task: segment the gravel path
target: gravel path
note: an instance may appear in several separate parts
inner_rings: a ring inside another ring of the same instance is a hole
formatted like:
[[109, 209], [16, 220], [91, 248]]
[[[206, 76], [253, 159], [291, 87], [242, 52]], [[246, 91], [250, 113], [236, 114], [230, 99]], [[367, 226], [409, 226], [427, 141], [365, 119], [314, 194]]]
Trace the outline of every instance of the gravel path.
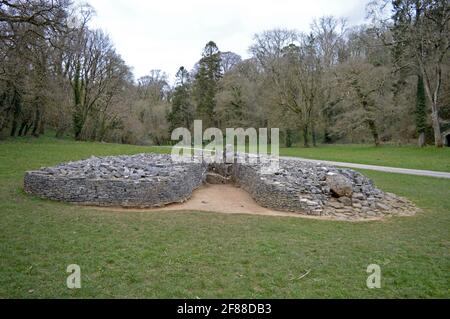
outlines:
[[321, 163], [336, 166], [349, 168], [362, 169], [384, 172], [393, 173], [421, 176], [450, 179], [450, 173], [446, 172], [442, 172], [425, 170], [407, 169], [382, 166], [370, 165], [350, 163], [329, 161], [321, 160], [315, 160], [307, 159], [296, 157], [280, 157], [286, 159], [317, 163]]

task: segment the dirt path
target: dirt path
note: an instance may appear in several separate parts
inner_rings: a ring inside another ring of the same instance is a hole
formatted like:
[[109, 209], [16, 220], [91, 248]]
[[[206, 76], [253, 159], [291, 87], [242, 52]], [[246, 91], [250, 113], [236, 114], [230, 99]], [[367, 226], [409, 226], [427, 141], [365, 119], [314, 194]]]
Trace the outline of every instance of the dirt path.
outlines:
[[[108, 211], [121, 212], [150, 212], [173, 211], [193, 211], [210, 212], [230, 214], [245, 214], [271, 216], [288, 217], [303, 218], [325, 220], [336, 220], [336, 218], [328, 217], [309, 216], [296, 213], [282, 212], [265, 208], [261, 206], [244, 190], [233, 185], [212, 185], [206, 184], [193, 192], [192, 198], [183, 203], [177, 204], [172, 204], [162, 208], [147, 209], [125, 208], [94, 208]], [[363, 221], [379, 220], [379, 219], [366, 219]]]

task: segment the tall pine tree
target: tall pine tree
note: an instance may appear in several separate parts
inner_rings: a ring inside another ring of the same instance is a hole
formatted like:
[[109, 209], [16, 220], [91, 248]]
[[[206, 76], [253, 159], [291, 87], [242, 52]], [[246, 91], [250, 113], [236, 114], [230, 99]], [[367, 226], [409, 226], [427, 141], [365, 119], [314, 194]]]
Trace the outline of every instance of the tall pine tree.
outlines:
[[199, 63], [198, 71], [195, 77], [194, 92], [196, 103], [197, 104], [196, 113], [198, 119], [203, 120], [204, 127], [209, 127], [216, 126], [216, 124], [214, 112], [216, 103], [215, 98], [218, 87], [218, 82], [222, 76], [221, 69], [221, 59], [220, 52], [216, 44], [211, 40], [206, 46], [203, 52], [202, 58]]
[[176, 75], [176, 86], [172, 95], [171, 100], [172, 105], [172, 109], [167, 118], [170, 125], [169, 127], [170, 133], [177, 128], [184, 127], [189, 129], [193, 121], [193, 116], [191, 108], [190, 93], [190, 87], [189, 74], [186, 69], [182, 65], [179, 69]]

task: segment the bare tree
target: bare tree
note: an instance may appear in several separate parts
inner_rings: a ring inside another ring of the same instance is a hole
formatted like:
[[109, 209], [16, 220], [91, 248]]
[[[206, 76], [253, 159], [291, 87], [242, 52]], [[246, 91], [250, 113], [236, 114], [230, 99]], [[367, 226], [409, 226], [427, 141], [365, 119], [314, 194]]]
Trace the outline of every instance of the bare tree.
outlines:
[[334, 124], [333, 119], [336, 114], [336, 106], [340, 100], [340, 96], [335, 94], [335, 84], [332, 79], [334, 70], [337, 65], [345, 60], [346, 45], [347, 23], [345, 19], [338, 19], [332, 16], [325, 16], [313, 21], [311, 28], [316, 45], [318, 55], [320, 59], [323, 73], [322, 77], [323, 79], [320, 93], [318, 97], [322, 121], [323, 133], [323, 139], [325, 143], [330, 143], [333, 141], [331, 129]]
[[222, 52], [220, 53], [221, 59], [221, 63], [222, 72], [223, 74], [227, 73], [232, 70], [235, 66], [239, 64], [242, 60], [241, 56], [235, 53], [231, 52]]
[[[413, 1], [401, 0], [393, 2], [392, 29], [393, 35], [392, 39], [386, 39], [385, 44], [393, 48], [401, 59], [400, 68], [411, 67], [416, 68], [423, 80], [427, 98], [431, 107], [431, 116], [435, 142], [436, 147], [443, 147], [441, 132], [440, 110], [441, 106], [441, 92], [443, 85], [445, 59], [449, 58], [450, 40], [450, 6], [447, 0], [419, 0]], [[372, 2], [371, 7], [376, 8], [372, 12], [375, 22], [384, 29], [391, 22], [378, 18], [384, 16], [373, 12], [382, 12], [389, 2], [383, 0]]]
[[299, 125], [302, 129], [305, 147], [309, 147], [309, 139], [310, 133], [313, 137], [313, 143], [316, 144], [315, 128], [317, 113], [316, 111], [321, 84], [321, 79], [322, 69], [314, 36], [300, 34], [294, 31], [282, 30], [272, 30], [255, 36], [255, 44], [251, 47], [251, 51], [271, 80], [276, 90], [277, 98], [277, 104], [283, 108], [297, 115]]
[[378, 124], [383, 114], [384, 104], [381, 98], [385, 88], [386, 80], [390, 73], [389, 69], [384, 67], [376, 67], [361, 59], [356, 58], [340, 66], [338, 76], [339, 87], [342, 98], [340, 102], [342, 108], [340, 114], [337, 115], [339, 120], [338, 124], [334, 129], [342, 132], [346, 132], [366, 126], [373, 138], [374, 144], [380, 146], [380, 132]]
[[88, 134], [83, 135], [83, 131], [89, 116], [101, 112], [105, 112], [112, 97], [120, 92], [115, 88], [123, 77], [128, 75], [128, 71], [124, 67], [124, 63], [116, 53], [108, 36], [101, 31], [91, 31], [86, 29], [79, 32], [79, 38], [74, 49], [76, 53], [71, 65], [68, 74], [72, 86], [74, 106], [73, 111], [73, 123], [75, 139], [84, 139]]

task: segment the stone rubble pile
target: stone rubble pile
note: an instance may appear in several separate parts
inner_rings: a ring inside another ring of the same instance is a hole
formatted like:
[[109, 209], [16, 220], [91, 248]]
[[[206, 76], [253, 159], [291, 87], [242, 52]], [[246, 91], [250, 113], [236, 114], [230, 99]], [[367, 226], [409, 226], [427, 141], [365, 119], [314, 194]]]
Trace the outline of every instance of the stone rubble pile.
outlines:
[[108, 179], [143, 180], [160, 179], [169, 178], [177, 175], [187, 169], [187, 165], [175, 165], [167, 155], [158, 155], [141, 154], [132, 156], [115, 156], [99, 158], [94, 156], [86, 160], [61, 164], [55, 167], [49, 168], [44, 168], [40, 171], [49, 175], [71, 178]]
[[388, 215], [414, 215], [418, 210], [414, 204], [393, 194], [385, 193], [375, 187], [371, 180], [356, 171], [295, 160], [280, 160], [280, 170], [271, 174], [263, 174], [262, 164], [207, 164], [203, 162], [191, 163], [181, 163], [173, 162], [170, 155], [140, 154], [132, 156], [95, 157], [82, 161], [66, 163], [54, 167], [26, 173], [24, 184], [26, 192], [45, 198], [88, 205], [135, 207], [159, 207], [172, 203], [185, 201], [191, 196], [193, 191], [205, 182], [212, 184], [236, 184], [243, 188], [262, 206], [276, 210], [316, 216], [325, 216], [341, 220], [371, 219]]
[[363, 219], [371, 219], [388, 215], [408, 216], [413, 215], [418, 211], [417, 207], [409, 201], [393, 194], [385, 193], [374, 186], [373, 182], [363, 175], [353, 170], [295, 160], [280, 160], [280, 168], [278, 172], [270, 175], [261, 174], [261, 168], [257, 165], [239, 165], [235, 166], [237, 181], [260, 205], [277, 210], [296, 212], [301, 212], [308, 215], [319, 216], [326, 216], [344, 220]]

